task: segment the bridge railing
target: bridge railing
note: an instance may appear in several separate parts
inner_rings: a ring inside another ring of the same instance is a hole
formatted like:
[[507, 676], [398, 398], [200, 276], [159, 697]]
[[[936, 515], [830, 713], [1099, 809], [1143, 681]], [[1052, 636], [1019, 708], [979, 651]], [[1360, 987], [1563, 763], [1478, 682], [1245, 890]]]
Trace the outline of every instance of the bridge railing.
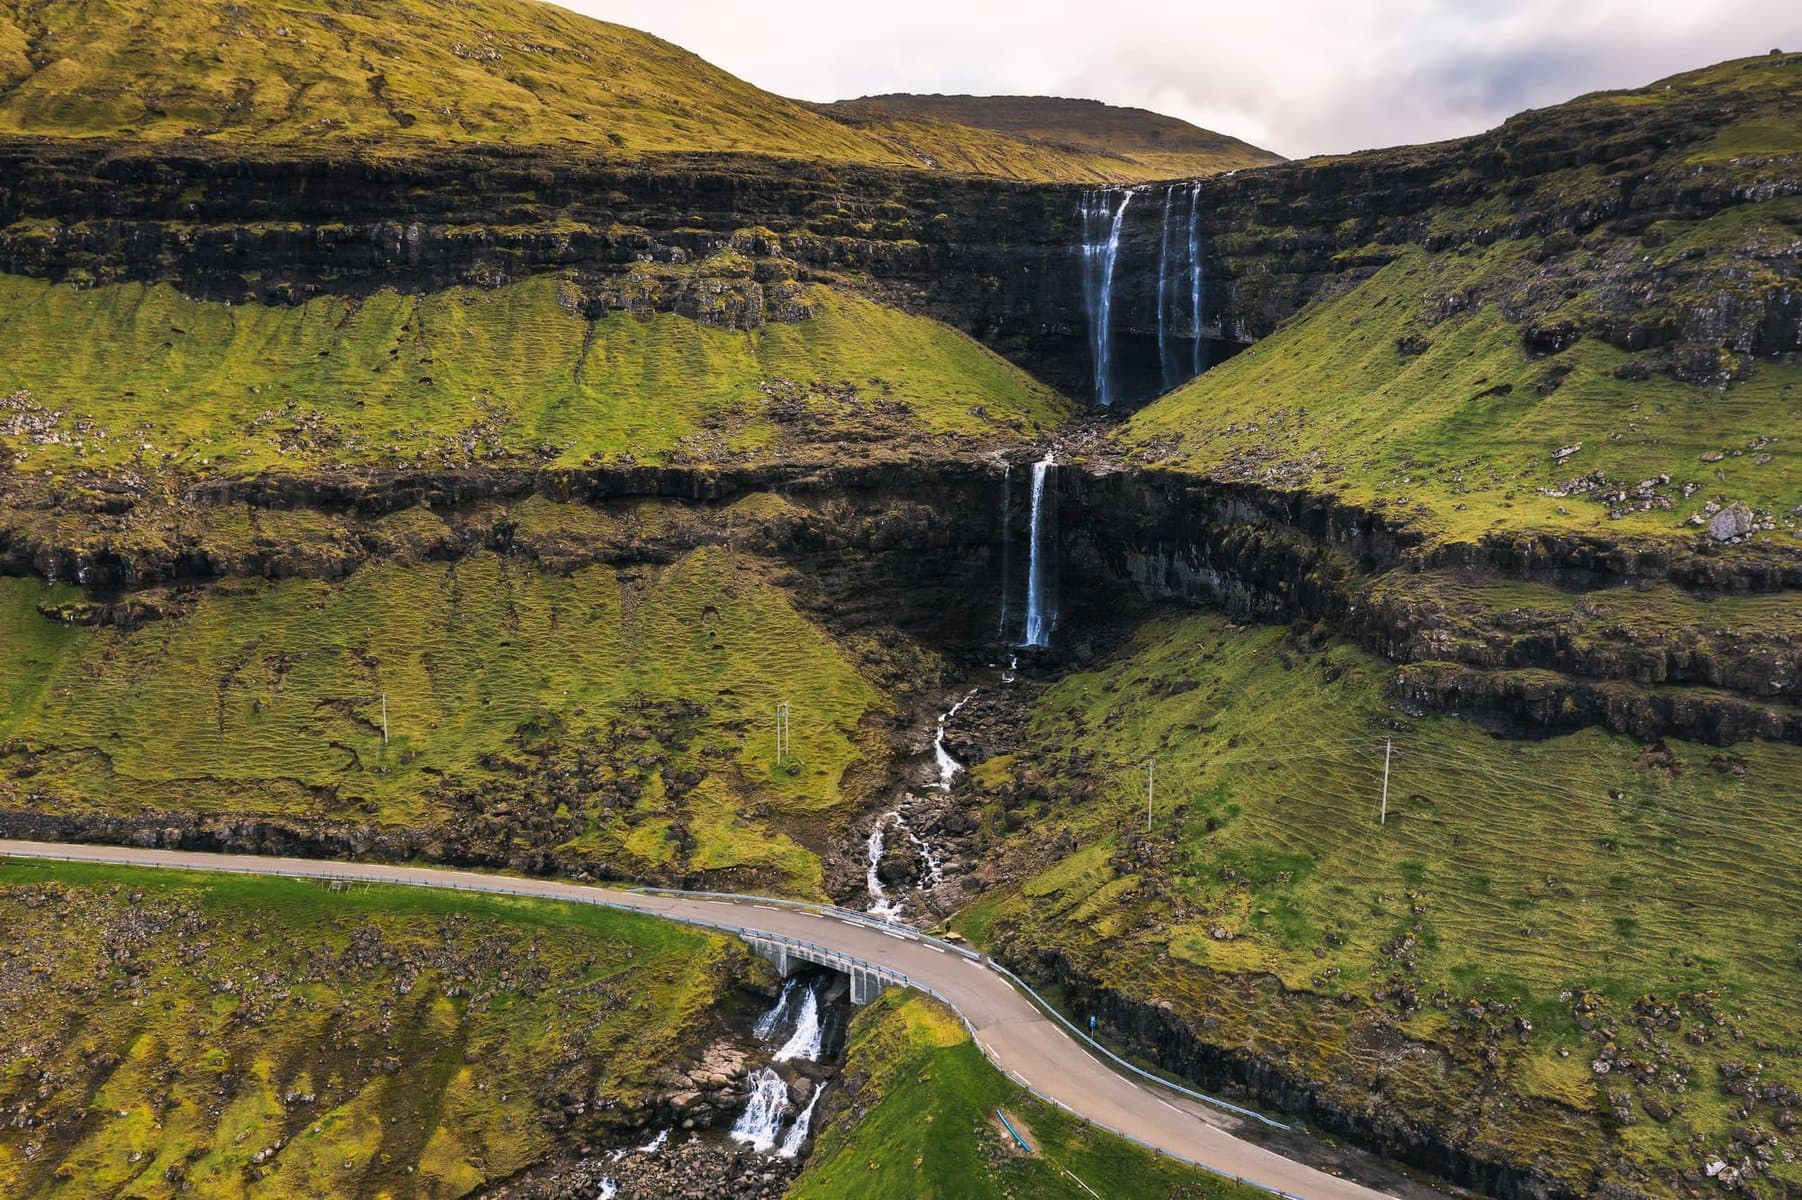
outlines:
[[649, 886], [639, 886], [627, 889], [635, 893], [769, 905], [836, 919], [907, 939], [923, 942], [974, 961], [982, 961], [985, 956], [965, 946], [855, 910], [835, 905], [747, 894], [697, 891]]

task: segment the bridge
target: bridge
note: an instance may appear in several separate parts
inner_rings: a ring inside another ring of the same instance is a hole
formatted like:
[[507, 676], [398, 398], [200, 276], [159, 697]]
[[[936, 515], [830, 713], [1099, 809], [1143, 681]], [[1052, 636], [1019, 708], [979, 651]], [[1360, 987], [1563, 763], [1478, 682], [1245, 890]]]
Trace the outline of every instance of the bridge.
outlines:
[[854, 1000], [868, 1001], [889, 985], [914, 987], [943, 1001], [962, 1019], [982, 1053], [1014, 1082], [1081, 1119], [1180, 1161], [1293, 1200], [1378, 1200], [1394, 1194], [1433, 1195], [1424, 1187], [1406, 1185], [1356, 1158], [1339, 1158], [1336, 1170], [1357, 1170], [1389, 1190], [1293, 1159], [1240, 1135], [1260, 1125], [1288, 1130], [1278, 1122], [1149, 1074], [1100, 1047], [1048, 1006], [1034, 1002], [1024, 984], [982, 955], [858, 913], [768, 898], [605, 888], [561, 881], [412, 866], [0, 839], [0, 856], [440, 888], [600, 905], [656, 916], [740, 937], [785, 973], [792, 962], [818, 963], [851, 976]]
[[804, 962], [828, 968], [846, 976], [850, 983], [849, 996], [852, 1004], [860, 1006], [875, 1000], [888, 986], [909, 986], [909, 981], [900, 974], [823, 947], [746, 933], [741, 937], [753, 952], [773, 964], [779, 975], [786, 977], [793, 973], [795, 963]]

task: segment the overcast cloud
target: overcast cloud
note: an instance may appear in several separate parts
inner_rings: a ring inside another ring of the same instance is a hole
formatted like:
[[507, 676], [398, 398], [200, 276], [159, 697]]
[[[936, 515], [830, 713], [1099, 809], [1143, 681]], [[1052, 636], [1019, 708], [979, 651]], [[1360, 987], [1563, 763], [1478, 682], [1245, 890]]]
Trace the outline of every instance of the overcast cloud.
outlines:
[[893, 91], [1074, 96], [1159, 110], [1293, 156], [1432, 140], [1477, 132], [1524, 108], [1548, 105], [1595, 89], [1632, 86], [1721, 59], [1802, 47], [1802, 2], [1780, 0], [1243, 0], [1232, 5], [1171, 0], [1041, 0], [892, 0], [878, 5], [817, 0], [561, 0], [570, 8], [654, 32], [769, 90], [803, 99], [826, 100]]

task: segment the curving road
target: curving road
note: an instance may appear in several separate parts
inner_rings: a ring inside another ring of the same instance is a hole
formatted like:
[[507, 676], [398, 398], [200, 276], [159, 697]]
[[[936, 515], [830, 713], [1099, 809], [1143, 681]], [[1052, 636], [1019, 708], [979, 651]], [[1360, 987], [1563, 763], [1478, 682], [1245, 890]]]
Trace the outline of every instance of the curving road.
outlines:
[[1308, 1200], [1374, 1200], [1387, 1194], [1328, 1173], [1235, 1137], [1218, 1113], [1180, 1095], [1137, 1082], [1113, 1070], [1046, 1016], [996, 970], [900, 930], [803, 909], [749, 901], [615, 890], [550, 880], [383, 864], [0, 840], [0, 856], [75, 860], [85, 862], [445, 887], [602, 905], [706, 925], [736, 933], [798, 940], [877, 965], [938, 996], [957, 1010], [972, 1029], [982, 1051], [1006, 1074], [1080, 1116], [1121, 1132], [1167, 1154], [1267, 1189]]

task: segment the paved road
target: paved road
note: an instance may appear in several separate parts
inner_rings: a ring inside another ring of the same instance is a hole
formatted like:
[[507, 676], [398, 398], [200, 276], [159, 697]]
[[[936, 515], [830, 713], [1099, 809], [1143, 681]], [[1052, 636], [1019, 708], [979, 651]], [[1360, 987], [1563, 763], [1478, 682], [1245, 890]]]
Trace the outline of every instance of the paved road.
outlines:
[[1218, 1114], [1187, 1098], [1142, 1084], [1114, 1071], [1039, 1010], [1005, 978], [982, 963], [871, 924], [776, 905], [615, 890], [556, 881], [439, 869], [273, 857], [0, 840], [0, 855], [216, 871], [332, 878], [501, 892], [602, 905], [713, 925], [734, 932], [797, 939], [884, 967], [935, 993], [961, 1013], [989, 1058], [1007, 1074], [1089, 1120], [1119, 1130], [1166, 1153], [1260, 1186], [1309, 1200], [1373, 1200], [1386, 1194], [1311, 1167], [1235, 1137]]

